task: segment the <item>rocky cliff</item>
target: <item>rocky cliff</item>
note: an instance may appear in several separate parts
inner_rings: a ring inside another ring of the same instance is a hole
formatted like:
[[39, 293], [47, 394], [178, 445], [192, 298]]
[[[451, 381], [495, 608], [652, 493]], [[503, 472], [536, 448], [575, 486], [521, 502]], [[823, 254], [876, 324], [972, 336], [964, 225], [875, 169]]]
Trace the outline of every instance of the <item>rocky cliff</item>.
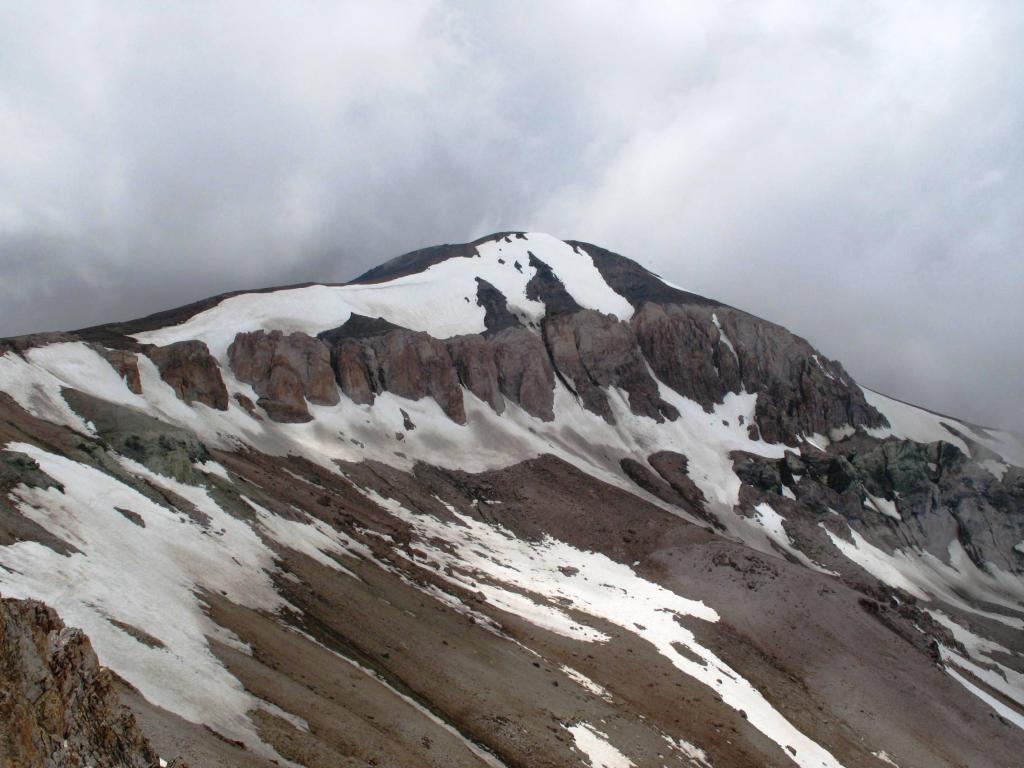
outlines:
[[158, 757], [138, 727], [132, 713], [119, 702], [111, 673], [100, 666], [87, 637], [79, 630], [66, 627], [54, 611], [40, 602], [0, 598], [0, 764], [8, 768], [78, 768], [88, 766], [109, 766], [113, 768], [157, 768]]

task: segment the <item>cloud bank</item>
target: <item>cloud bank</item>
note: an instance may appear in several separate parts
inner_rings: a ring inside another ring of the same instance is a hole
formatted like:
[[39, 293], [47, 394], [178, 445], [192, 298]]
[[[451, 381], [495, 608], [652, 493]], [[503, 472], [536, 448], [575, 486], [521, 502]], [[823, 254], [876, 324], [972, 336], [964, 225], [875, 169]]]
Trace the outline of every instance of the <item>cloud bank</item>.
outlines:
[[345, 280], [397, 253], [440, 242], [462, 242], [499, 229], [528, 229], [595, 242], [628, 255], [677, 283], [787, 325], [845, 364], [863, 385], [975, 421], [1024, 428], [1024, 99], [1024, 5], [999, 2], [620, 2], [377, 2], [369, 3], [10, 3], [0, 14], [0, 336], [129, 318], [226, 290], [308, 280]]

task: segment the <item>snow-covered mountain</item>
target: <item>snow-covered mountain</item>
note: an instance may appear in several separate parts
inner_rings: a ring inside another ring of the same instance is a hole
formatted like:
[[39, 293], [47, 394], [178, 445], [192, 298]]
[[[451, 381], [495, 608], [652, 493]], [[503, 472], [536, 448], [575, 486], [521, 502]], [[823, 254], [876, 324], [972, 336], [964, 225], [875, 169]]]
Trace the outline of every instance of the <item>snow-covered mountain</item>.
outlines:
[[[841, 366], [783, 328], [667, 283], [634, 262], [592, 245], [531, 233], [500, 233], [466, 245], [438, 246], [402, 256], [345, 285], [315, 284], [226, 295], [129, 323], [0, 340], [0, 595], [42, 601], [87, 635], [155, 753], [197, 766], [751, 766], [1003, 766], [1019, 764], [1024, 743], [1024, 443], [1013, 435], [922, 410], [859, 387]], [[23, 712], [20, 733], [47, 727]]]

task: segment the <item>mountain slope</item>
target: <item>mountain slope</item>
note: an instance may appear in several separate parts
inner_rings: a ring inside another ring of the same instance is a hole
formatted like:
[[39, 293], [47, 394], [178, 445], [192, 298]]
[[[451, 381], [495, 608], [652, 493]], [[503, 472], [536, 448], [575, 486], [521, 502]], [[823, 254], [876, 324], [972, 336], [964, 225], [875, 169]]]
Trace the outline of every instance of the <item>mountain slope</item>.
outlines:
[[569, 765], [864, 766], [1007, 765], [1024, 749], [1024, 469], [1024, 446], [1012, 435], [929, 413], [860, 388], [841, 366], [779, 326], [666, 283], [630, 260], [591, 245], [530, 233], [503, 233], [465, 245], [435, 247], [397, 258], [347, 285], [310, 285], [228, 295], [130, 323], [6, 340], [0, 363], [0, 593], [45, 601], [90, 636], [101, 660], [127, 682], [122, 694], [158, 751], [204, 765]]

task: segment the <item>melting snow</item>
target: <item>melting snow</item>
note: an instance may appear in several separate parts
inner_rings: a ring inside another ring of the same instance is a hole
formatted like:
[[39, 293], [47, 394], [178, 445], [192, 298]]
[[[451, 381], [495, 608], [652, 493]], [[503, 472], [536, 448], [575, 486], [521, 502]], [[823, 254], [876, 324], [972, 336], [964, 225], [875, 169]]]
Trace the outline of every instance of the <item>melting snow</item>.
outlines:
[[607, 701], [612, 701], [612, 697], [606, 689], [582, 673], [564, 664], [561, 667], [561, 671], [582, 687], [590, 692]]
[[876, 510], [882, 514], [898, 521], [903, 521], [899, 512], [895, 501], [888, 500], [883, 497], [874, 496], [870, 494], [866, 494], [869, 500]]
[[[29, 455], [66, 490], [17, 487], [11, 495], [22, 514], [82, 551], [66, 557], [35, 542], [19, 542], [0, 549], [0, 590], [13, 597], [41, 599], [55, 608], [69, 625], [80, 627], [89, 635], [100, 660], [135, 686], [148, 700], [194, 722], [206, 724], [228, 737], [242, 740], [259, 753], [277, 759], [276, 752], [262, 743], [246, 713], [255, 709], [279, 710], [249, 694], [212, 653], [208, 642], [212, 637], [247, 653], [248, 647], [208, 618], [195, 591], [201, 587], [252, 609], [274, 611], [284, 605], [267, 574], [274, 569], [274, 554], [250, 526], [223, 511], [204, 490], [153, 473], [128, 459], [121, 459], [125, 469], [187, 499], [211, 519], [203, 527], [180, 513], [157, 505], [131, 487], [98, 470], [27, 444], [13, 443], [5, 447]], [[113, 618], [152, 633], [164, 647], [146, 645], [110, 623]], [[294, 535], [291, 545], [302, 548], [314, 537], [295, 524], [286, 530], [276, 529], [283, 539]], [[131, 509], [145, 521], [145, 528], [135, 525], [114, 508]]]
[[[363, 493], [410, 525], [419, 539], [417, 547], [453, 583], [465, 589], [482, 591], [488, 600], [513, 613], [518, 601], [506, 599], [508, 595], [530, 594], [616, 625], [647, 640], [678, 669], [715, 690], [727, 705], [745, 712], [750, 723], [784, 749], [792, 747], [797, 753], [793, 760], [803, 768], [835, 768], [840, 765], [829, 752], [797, 730], [749, 683], [695, 639], [694, 635], [676, 619], [687, 615], [703, 621], [718, 621], [718, 613], [701, 602], [690, 600], [636, 575], [631, 568], [598, 553], [582, 551], [550, 537], [534, 543], [517, 539], [503, 529], [471, 519], [448, 506], [458, 523], [449, 523], [426, 514], [413, 514], [399, 503], [364, 488]], [[541, 603], [530, 599], [520, 618], [533, 622], [539, 617], [535, 607]], [[592, 639], [575, 631], [570, 632], [562, 631], [580, 639]], [[676, 649], [677, 644], [688, 650], [685, 655]]]
[[572, 734], [577, 748], [586, 755], [592, 768], [632, 768], [634, 764], [608, 741], [608, 736], [585, 723], [565, 727]]
[[985, 691], [976, 686], [954, 670], [947, 666], [945, 671], [971, 693], [986, 703], [1003, 718], [1019, 728], [1024, 729], [1024, 716], [1009, 707]]
[[720, 340], [732, 353], [734, 357], [738, 360], [738, 355], [735, 348], [730, 339], [723, 329], [717, 316], [717, 314], [713, 313], [712, 318], [713, 323], [720, 333]]
[[663, 735], [664, 740], [675, 750], [686, 756], [691, 762], [695, 763], [701, 768], [712, 768], [711, 764], [704, 750], [683, 739], [674, 739], [667, 735]]

